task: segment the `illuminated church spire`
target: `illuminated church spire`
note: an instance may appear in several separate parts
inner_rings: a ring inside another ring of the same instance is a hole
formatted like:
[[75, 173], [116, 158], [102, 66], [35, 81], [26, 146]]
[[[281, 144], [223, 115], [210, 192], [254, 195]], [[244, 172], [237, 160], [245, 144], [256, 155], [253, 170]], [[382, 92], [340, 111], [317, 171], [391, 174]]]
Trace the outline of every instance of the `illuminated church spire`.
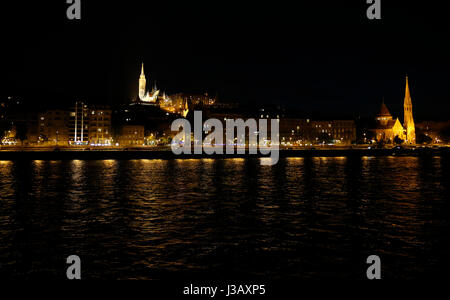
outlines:
[[187, 99], [186, 99], [184, 104], [184, 108], [181, 113], [181, 114], [184, 118], [188, 115], [189, 111], [189, 108]]
[[[144, 69], [144, 65], [142, 62], [141, 73], [139, 79], [139, 97], [140, 101], [148, 103], [156, 103], [159, 95], [159, 90], [156, 89], [156, 84], [154, 89], [150, 91], [146, 91], [146, 79]], [[150, 82], [149, 85], [150, 87]]]
[[406, 77], [406, 87], [405, 91], [404, 108], [404, 126], [406, 130], [406, 138], [407, 142], [411, 144], [415, 144], [416, 137], [415, 134], [415, 126], [413, 118], [412, 103], [409, 87], [408, 77]]
[[145, 97], [146, 87], [146, 80], [144, 70], [144, 63], [142, 63], [141, 73], [139, 81], [139, 97], [141, 100]]

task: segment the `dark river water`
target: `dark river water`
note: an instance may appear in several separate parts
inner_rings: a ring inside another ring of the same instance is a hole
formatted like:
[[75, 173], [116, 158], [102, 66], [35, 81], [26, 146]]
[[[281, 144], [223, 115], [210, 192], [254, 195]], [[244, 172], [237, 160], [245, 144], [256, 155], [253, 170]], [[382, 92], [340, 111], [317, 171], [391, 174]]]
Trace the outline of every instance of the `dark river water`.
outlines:
[[449, 157], [424, 157], [330, 158], [283, 158], [276, 166], [261, 166], [258, 159], [224, 159], [97, 161], [0, 161], [0, 277], [24, 279], [35, 278], [66, 279], [66, 257], [78, 254], [82, 262], [83, 279], [238, 279], [293, 280], [311, 278], [366, 279], [366, 258], [373, 253], [381, 258], [383, 278], [430, 278], [442, 276], [450, 266], [450, 246]]

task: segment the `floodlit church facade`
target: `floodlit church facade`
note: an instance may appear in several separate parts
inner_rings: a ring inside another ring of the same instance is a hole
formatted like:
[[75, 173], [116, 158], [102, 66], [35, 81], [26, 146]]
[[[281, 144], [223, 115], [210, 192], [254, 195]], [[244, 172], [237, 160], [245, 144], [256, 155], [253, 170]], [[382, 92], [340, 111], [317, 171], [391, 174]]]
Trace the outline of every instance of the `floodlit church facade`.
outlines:
[[156, 87], [156, 84], [154, 87], [151, 91], [147, 91], [146, 88], [146, 79], [144, 71], [144, 65], [142, 62], [141, 72], [139, 80], [139, 98], [142, 102], [151, 103], [156, 103], [158, 96], [160, 92]]
[[189, 107], [187, 99], [174, 99], [170, 96], [166, 95], [166, 93], [160, 93], [155, 84], [151, 91], [148, 91], [146, 87], [147, 81], [144, 71], [144, 65], [142, 62], [141, 73], [139, 79], [138, 101], [133, 101], [132, 105], [137, 104], [152, 106], [157, 106], [162, 110], [169, 114], [178, 114], [185, 118], [189, 112]]
[[408, 77], [406, 77], [406, 83], [404, 103], [404, 121], [403, 125], [398, 118], [394, 119], [390, 113], [383, 100], [380, 111], [376, 116], [376, 128], [372, 130], [375, 135], [375, 139], [380, 142], [393, 143], [396, 137], [402, 140], [408, 144], [415, 144], [416, 140], [415, 131], [415, 126], [413, 117], [412, 102], [409, 87]]

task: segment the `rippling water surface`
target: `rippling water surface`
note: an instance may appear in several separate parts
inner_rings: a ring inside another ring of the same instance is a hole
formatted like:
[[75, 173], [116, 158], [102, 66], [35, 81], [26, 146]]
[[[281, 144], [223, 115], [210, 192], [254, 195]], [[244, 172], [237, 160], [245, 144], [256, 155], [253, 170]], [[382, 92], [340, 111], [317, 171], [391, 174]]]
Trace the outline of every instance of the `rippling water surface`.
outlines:
[[381, 257], [383, 278], [435, 278], [450, 266], [447, 258], [450, 254], [449, 157], [403, 157], [343, 158], [306, 158], [284, 159], [274, 166], [261, 166], [258, 159], [225, 159], [98, 161], [0, 161], [0, 276], [10, 278], [65, 278], [67, 256], [74, 254], [81, 256], [83, 278], [127, 279], [202, 278], [230, 279], [243, 278], [276, 279], [329, 278], [365, 278], [367, 255], [376, 254]]

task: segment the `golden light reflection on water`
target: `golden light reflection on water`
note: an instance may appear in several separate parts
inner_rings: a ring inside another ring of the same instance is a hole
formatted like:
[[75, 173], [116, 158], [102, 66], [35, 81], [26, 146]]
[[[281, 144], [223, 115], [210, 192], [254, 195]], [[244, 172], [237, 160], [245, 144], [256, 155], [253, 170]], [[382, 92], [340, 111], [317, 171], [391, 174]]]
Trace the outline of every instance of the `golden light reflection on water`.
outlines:
[[373, 156], [362, 156], [362, 160], [370, 160], [376, 158]]
[[271, 167], [277, 164], [275, 163], [278, 162], [278, 159], [276, 159], [269, 157], [260, 157], [259, 160], [261, 165], [267, 167]]
[[188, 162], [194, 162], [200, 160], [196, 158], [178, 158], [180, 159], [175, 159], [176, 162], [181, 162], [179, 163]]
[[217, 160], [214, 159], [206, 158], [202, 158], [201, 161], [204, 162], [208, 163], [212, 163]]
[[42, 166], [44, 163], [44, 161], [40, 160], [34, 160], [33, 163], [37, 166]]
[[315, 164], [322, 165], [320, 164], [329, 165], [336, 163], [340, 164], [341, 165], [346, 163], [348, 158], [346, 157], [313, 157], [312, 160]]
[[[356, 254], [360, 255], [375, 250], [382, 255], [411, 259], [398, 266], [403, 269], [416, 268], [415, 255], [422, 252], [424, 256], [440, 245], [435, 242], [447, 233], [438, 229], [448, 218], [446, 197], [448, 188], [442, 171], [447, 160], [439, 158], [393, 157], [286, 158], [271, 168], [261, 166], [259, 159], [218, 159], [105, 161], [73, 161], [56, 164], [33, 161], [34, 172], [27, 172], [28, 165], [15, 162], [0, 162], [0, 179], [3, 208], [14, 208], [15, 198], [30, 200], [21, 202], [40, 203], [25, 214], [34, 216], [28, 222], [36, 228], [46, 242], [33, 241], [33, 246], [43, 253], [52, 252], [48, 249], [81, 243], [99, 262], [116, 260], [107, 271], [125, 277], [136, 276], [136, 268], [144, 269], [143, 278], [147, 278], [145, 271], [152, 267], [159, 271], [205, 268], [205, 260], [226, 269], [227, 262], [217, 258], [217, 252], [208, 250], [206, 245], [231, 253], [237, 247], [247, 247], [252, 256], [233, 256], [234, 262], [244, 264], [249, 260], [270, 275], [274, 266], [266, 263], [268, 258], [289, 271], [302, 269], [302, 262], [313, 262], [319, 266], [333, 260], [348, 261]], [[62, 239], [51, 239], [45, 230], [53, 216], [65, 216], [59, 219], [52, 232], [57, 232]], [[27, 230], [17, 219], [6, 216], [4, 221], [14, 225], [2, 230]], [[296, 258], [288, 265], [282, 265], [292, 252]], [[101, 278], [104, 269], [96, 270], [95, 266], [90, 272]], [[17, 239], [28, 239], [31, 235], [22, 234]], [[186, 265], [186, 253], [190, 253], [191, 260]]]
[[166, 161], [168, 160], [160, 159], [137, 159], [132, 161], [137, 162], [139, 162], [147, 164], [156, 163], [161, 163]]
[[239, 166], [243, 166], [245, 159], [241, 158], [228, 158], [223, 160], [226, 165], [234, 166], [239, 167]]
[[229, 158], [222, 160], [222, 161], [225, 167], [234, 168], [238, 168], [238, 170], [242, 170], [242, 167], [243, 169], [245, 163], [245, 159], [241, 158], [232, 158], [230, 159]]
[[70, 163], [71, 174], [72, 182], [79, 184], [84, 177], [84, 167], [86, 163], [86, 161], [80, 160], [72, 160]]
[[[11, 176], [12, 169], [11, 167], [13, 164], [13, 162], [9, 161], [0, 161], [0, 180], [4, 180], [6, 178], [10, 178], [7, 180], [8, 186], [12, 179]], [[6, 187], [3, 187], [2, 192], [3, 194], [7, 194], [7, 191], [5, 191]]]
[[116, 166], [117, 164], [117, 160], [103, 160], [101, 161], [104, 166], [108, 168], [111, 168]]
[[243, 162], [246, 160], [243, 158], [232, 158], [230, 159], [226, 159], [233, 162]]
[[289, 161], [302, 161], [306, 158], [302, 157], [287, 157], [286, 160]]
[[85, 163], [85, 161], [81, 160], [72, 160], [71, 163], [76, 166], [79, 166]]

